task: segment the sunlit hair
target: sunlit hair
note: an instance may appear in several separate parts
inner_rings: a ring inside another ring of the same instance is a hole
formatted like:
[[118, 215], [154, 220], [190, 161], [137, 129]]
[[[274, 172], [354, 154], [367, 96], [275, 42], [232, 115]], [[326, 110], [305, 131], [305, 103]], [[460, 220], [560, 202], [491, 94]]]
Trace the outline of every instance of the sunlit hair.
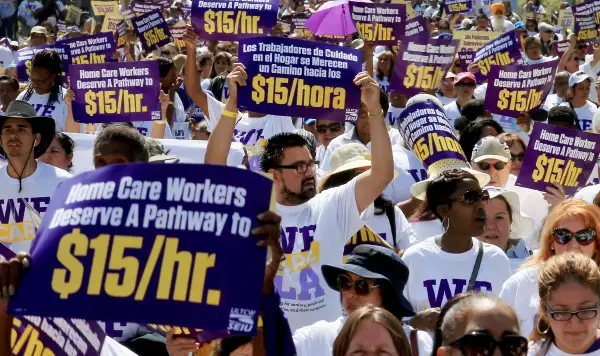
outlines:
[[[562, 285], [566, 283], [573, 282], [580, 284], [589, 289], [595, 294], [600, 297], [600, 272], [597, 265], [593, 260], [582, 254], [571, 252], [567, 252], [551, 258], [542, 265], [538, 279], [538, 290], [540, 298], [540, 309], [535, 326], [531, 336], [532, 341], [545, 340], [541, 350], [547, 350], [554, 341], [555, 337], [545, 315], [546, 309], [544, 305], [549, 299], [552, 292], [556, 290]], [[539, 333], [542, 330], [548, 330], [543, 334]]]
[[389, 333], [393, 341], [395, 348], [399, 355], [411, 355], [410, 346], [400, 321], [392, 314], [383, 308], [367, 305], [350, 314], [334, 342], [332, 356], [345, 356], [358, 328], [363, 321], [370, 320], [383, 325]]
[[555, 228], [559, 227], [559, 223], [564, 219], [570, 217], [576, 217], [582, 220], [586, 228], [594, 228], [596, 231], [596, 250], [593, 255], [593, 258], [596, 263], [600, 263], [600, 255], [598, 252], [600, 245], [600, 208], [583, 200], [565, 200], [554, 208], [545, 221], [541, 232], [540, 243], [540, 249], [538, 253], [533, 256], [530, 260], [523, 264], [523, 268], [529, 267], [548, 260], [555, 254], [552, 248], [553, 239], [552, 232]]

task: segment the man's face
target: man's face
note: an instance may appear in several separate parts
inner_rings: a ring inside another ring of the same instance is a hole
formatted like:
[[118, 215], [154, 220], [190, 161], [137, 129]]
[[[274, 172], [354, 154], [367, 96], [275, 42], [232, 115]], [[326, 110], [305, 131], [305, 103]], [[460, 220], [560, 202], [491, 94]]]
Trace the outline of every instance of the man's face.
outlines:
[[337, 137], [343, 133], [344, 126], [343, 122], [328, 120], [317, 120], [316, 125], [316, 129], [320, 143], [327, 147], [332, 140]]
[[454, 85], [457, 96], [461, 101], [466, 101], [470, 100], [473, 96], [473, 95], [475, 88], [475, 84], [471, 82], [466, 82], [460, 81], [462, 82], [457, 83]]
[[298, 205], [308, 201], [316, 195], [316, 177], [315, 173], [316, 167], [313, 163], [313, 158], [307, 146], [289, 147], [284, 149], [283, 154], [283, 158], [280, 164], [283, 168], [277, 168], [269, 171], [274, 175], [274, 180], [278, 189], [278, 194], [283, 198]]
[[9, 158], [16, 158], [18, 157], [27, 158], [31, 152], [35, 141], [39, 136], [39, 134], [33, 134], [32, 127], [26, 119], [16, 119], [10, 118], [5, 121], [2, 127], [1, 140], [1, 146], [7, 154]]
[[541, 45], [537, 43], [533, 43], [529, 44], [525, 51], [528, 58], [532, 60], [539, 60], [541, 57]]
[[15, 100], [18, 94], [18, 92], [13, 86], [11, 82], [7, 80], [3, 80], [5, 81], [0, 81], [0, 100], [2, 104], [6, 107], [10, 104], [9, 103]]
[[124, 164], [132, 162], [132, 157], [130, 148], [124, 143], [119, 141], [112, 140], [108, 140], [99, 144], [95, 147], [94, 154], [94, 164], [95, 168], [99, 168], [110, 165], [115, 164]]
[[47, 43], [47, 37], [45, 34], [41, 33], [32, 33], [30, 36], [30, 46], [32, 47], [39, 46], [43, 45]]
[[473, 166], [474, 169], [481, 172], [486, 173], [490, 176], [490, 180], [488, 184], [489, 185], [501, 188], [504, 188], [507, 184], [510, 173], [511, 167], [511, 161], [505, 162], [494, 159], [487, 159], [476, 163]]
[[477, 30], [487, 30], [488, 24], [488, 20], [486, 19], [480, 18], [478, 19], [477, 20]]
[[365, 105], [361, 103], [361, 106], [359, 110], [359, 117], [357, 121], [356, 122], [356, 129], [359, 136], [363, 139], [367, 137], [368, 135], [370, 138], [370, 128], [368, 116], [368, 111]]

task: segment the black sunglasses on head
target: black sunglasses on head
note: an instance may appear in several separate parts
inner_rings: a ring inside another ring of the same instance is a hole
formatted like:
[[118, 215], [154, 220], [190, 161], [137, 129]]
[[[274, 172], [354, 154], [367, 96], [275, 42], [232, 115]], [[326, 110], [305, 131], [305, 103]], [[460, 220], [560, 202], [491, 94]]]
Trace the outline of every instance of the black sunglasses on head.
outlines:
[[572, 232], [565, 228], [555, 228], [552, 232], [553, 237], [556, 242], [562, 245], [567, 245], [574, 237], [580, 245], [585, 246], [589, 245], [595, 240], [596, 236], [596, 230], [592, 228], [588, 228], [580, 230], [576, 232]]
[[485, 190], [480, 190], [482, 191], [467, 191], [462, 195], [464, 196], [454, 199], [450, 199], [450, 202], [459, 201], [461, 201], [468, 205], [471, 205], [481, 201], [484, 201], [489, 200], [489, 192]]
[[365, 296], [369, 294], [372, 289], [379, 288], [379, 285], [370, 285], [369, 280], [365, 279], [358, 279], [354, 281], [351, 278], [344, 274], [340, 274], [337, 278], [337, 286], [339, 291], [342, 292], [348, 291], [354, 289], [355, 293], [359, 296]]
[[[477, 166], [478, 165], [480, 169], [485, 171], [489, 170], [492, 165], [489, 164], [491, 163], [485, 162], [477, 162]], [[499, 161], [492, 166], [496, 169], [495, 170], [499, 171], [505, 168], [506, 164], [506, 163]]]
[[477, 331], [465, 335], [450, 344], [450, 346], [461, 351], [461, 355], [469, 356], [492, 355], [498, 346], [499, 347], [502, 355], [505, 356], [523, 356], [527, 355], [528, 349], [528, 340], [525, 338], [517, 334], [504, 334], [499, 342], [490, 334], [487, 332]]

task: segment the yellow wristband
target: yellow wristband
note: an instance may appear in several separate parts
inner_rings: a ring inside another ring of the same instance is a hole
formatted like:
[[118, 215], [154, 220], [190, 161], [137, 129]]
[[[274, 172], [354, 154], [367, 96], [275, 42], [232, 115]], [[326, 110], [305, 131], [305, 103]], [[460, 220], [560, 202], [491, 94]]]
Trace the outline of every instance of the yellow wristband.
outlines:
[[223, 110], [222, 115], [226, 117], [233, 118], [237, 118], [238, 114], [238, 112], [232, 112], [227, 110]]
[[382, 108], [381, 111], [378, 113], [374, 114], [368, 113], [368, 117], [370, 118], [374, 118], [381, 117], [384, 115], [384, 112]]

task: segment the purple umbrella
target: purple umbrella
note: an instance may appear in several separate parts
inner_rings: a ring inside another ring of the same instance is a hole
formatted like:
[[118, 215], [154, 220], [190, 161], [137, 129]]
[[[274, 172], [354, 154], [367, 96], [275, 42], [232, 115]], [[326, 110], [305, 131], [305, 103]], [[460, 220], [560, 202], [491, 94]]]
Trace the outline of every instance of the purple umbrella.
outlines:
[[[325, 3], [308, 19], [305, 25], [313, 34], [320, 36], [346, 36], [358, 32], [352, 19], [350, 10], [348, 4], [348, 0], [333, 0]], [[372, 2], [368, 0], [353, 0], [357, 2]]]

